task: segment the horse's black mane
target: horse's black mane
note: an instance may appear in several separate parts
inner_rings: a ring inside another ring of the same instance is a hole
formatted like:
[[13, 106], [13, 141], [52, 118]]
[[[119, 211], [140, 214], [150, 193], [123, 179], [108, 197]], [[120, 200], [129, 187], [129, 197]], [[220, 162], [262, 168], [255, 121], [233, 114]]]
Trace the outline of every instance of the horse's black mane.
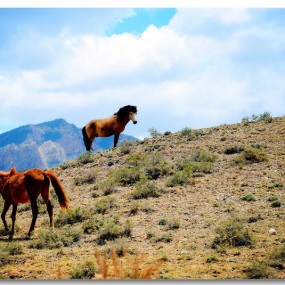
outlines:
[[119, 111], [113, 115], [118, 115], [118, 116], [120, 120], [123, 120], [125, 116], [129, 114], [130, 112], [137, 113], [137, 107], [135, 106], [134, 106], [129, 105], [125, 106], [119, 109]]

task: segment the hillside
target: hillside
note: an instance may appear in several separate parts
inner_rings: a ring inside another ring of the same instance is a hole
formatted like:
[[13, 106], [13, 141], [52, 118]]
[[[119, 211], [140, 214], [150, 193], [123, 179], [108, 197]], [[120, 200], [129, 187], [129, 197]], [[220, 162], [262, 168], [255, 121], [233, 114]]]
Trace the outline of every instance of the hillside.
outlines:
[[[258, 278], [285, 279], [285, 257], [285, 176], [284, 172], [285, 162], [285, 116], [271, 120], [259, 120], [196, 130], [184, 129], [176, 133], [167, 133], [122, 145], [116, 148], [91, 154], [87, 153], [54, 168], [64, 186], [72, 206], [66, 214], [60, 211], [53, 189], [51, 195], [55, 216], [55, 230], [50, 232], [45, 207], [41, 202], [34, 240], [23, 240], [31, 221], [31, 209], [25, 205], [18, 206], [15, 241], [8, 241], [2, 224], [0, 228], [0, 274], [1, 278], [36, 279], [102, 278], [103, 272], [97, 262], [98, 254], [97, 249], [106, 256], [109, 263], [109, 277], [132, 278], [137, 264], [148, 270], [150, 278], [159, 279], [235, 279]], [[111, 253], [114, 246], [119, 256], [117, 261]], [[124, 247], [127, 253], [123, 257]]]
[[[15, 166], [20, 171], [35, 167], [44, 168], [54, 167], [67, 161], [74, 159], [85, 152], [85, 149], [82, 138], [81, 129], [72, 124], [69, 123], [62, 119], [58, 119], [51, 121], [33, 125], [28, 125], [20, 127], [4, 133], [0, 134], [0, 170], [8, 170]], [[93, 147], [94, 151], [108, 149], [113, 146], [113, 137], [107, 138], [99, 138], [95, 140]], [[119, 142], [123, 140], [135, 140], [136, 138], [122, 134]]]

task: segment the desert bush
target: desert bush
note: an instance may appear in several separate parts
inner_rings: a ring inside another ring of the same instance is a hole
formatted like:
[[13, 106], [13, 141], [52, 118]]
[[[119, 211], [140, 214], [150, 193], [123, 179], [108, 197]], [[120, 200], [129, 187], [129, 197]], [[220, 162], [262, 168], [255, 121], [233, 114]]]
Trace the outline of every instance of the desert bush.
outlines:
[[148, 161], [145, 161], [145, 165], [144, 169], [146, 176], [150, 179], [154, 179], [154, 180], [158, 179], [158, 178], [166, 175], [170, 172], [171, 168], [171, 165], [159, 155], [155, 154], [156, 155], [151, 156]]
[[117, 190], [118, 184], [115, 178], [114, 177], [110, 177], [105, 179], [98, 184], [98, 189], [106, 196], [115, 193]]
[[130, 141], [124, 140], [121, 143], [120, 141], [119, 147], [121, 154], [124, 155], [129, 154], [131, 151], [131, 147], [132, 143]]
[[271, 206], [272, 207], [276, 207], [274, 208], [278, 207], [281, 207], [282, 203], [278, 200], [274, 200], [276, 201], [272, 201]]
[[82, 226], [84, 234], [85, 233], [90, 234], [94, 232], [95, 231], [97, 231], [103, 226], [104, 222], [104, 217], [102, 215], [98, 214], [96, 214], [89, 219], [85, 221], [84, 222]]
[[241, 200], [249, 202], [254, 201], [256, 201], [256, 197], [251, 193], [250, 193], [243, 195], [241, 198]]
[[142, 165], [144, 165], [145, 161], [147, 161], [147, 155], [143, 153], [139, 153], [138, 152], [134, 153], [130, 154], [130, 155], [126, 160], [126, 161], [130, 166], [134, 166], [134, 167]]
[[242, 153], [241, 153], [236, 157], [234, 158], [234, 162], [239, 165], [255, 163], [258, 163], [268, 161], [268, 159], [267, 155], [265, 151], [262, 147], [258, 148], [251, 146], [247, 146]]
[[95, 213], [102, 214], [104, 215], [105, 214], [111, 209], [115, 207], [116, 207], [116, 198], [111, 196], [106, 196], [97, 201], [94, 205], [93, 209]]
[[90, 172], [82, 176], [78, 177], [74, 179], [74, 183], [76, 186], [80, 186], [86, 184], [93, 184], [96, 180], [96, 172], [92, 171], [90, 171]]
[[9, 244], [7, 247], [7, 249], [10, 255], [18, 255], [23, 253], [23, 247], [19, 244], [11, 243], [13, 244]]
[[80, 206], [77, 207], [68, 209], [67, 211], [60, 211], [55, 220], [55, 226], [57, 227], [61, 227], [67, 224], [72, 224], [76, 223], [81, 222], [86, 219], [87, 219], [90, 214], [90, 210], [81, 208]]
[[152, 127], [148, 129], [148, 131], [151, 137], [155, 138], [159, 136], [161, 134], [156, 128]]
[[103, 244], [101, 243], [105, 243], [106, 240], [114, 240], [121, 237], [125, 236], [129, 237], [131, 235], [132, 227], [132, 226], [129, 220], [126, 220], [125, 225], [121, 225], [120, 226], [118, 217], [113, 217], [115, 218], [110, 219], [103, 224], [99, 231], [98, 239], [98, 243]]
[[192, 129], [187, 127], [186, 127], [182, 129], [180, 133], [181, 136], [191, 137], [192, 133]]
[[283, 245], [275, 247], [272, 252], [271, 255], [271, 259], [276, 260], [278, 260], [284, 263], [285, 261], [285, 246], [283, 243]]
[[133, 167], [129, 168], [122, 168], [118, 169], [111, 174], [112, 176], [113, 174], [116, 181], [117, 181], [119, 185], [124, 186], [132, 185], [134, 184], [141, 179], [141, 173], [139, 168], [137, 167]]
[[178, 171], [176, 172], [171, 176], [170, 176], [166, 182], [166, 186], [168, 187], [183, 186], [189, 184], [194, 184], [194, 178], [189, 175], [189, 171], [183, 170], [182, 171]]
[[227, 146], [224, 152], [224, 153], [229, 155], [239, 153], [243, 151], [244, 151], [244, 147], [235, 145], [236, 146]]
[[95, 263], [93, 260], [87, 259], [77, 264], [75, 268], [71, 271], [70, 276], [71, 279], [92, 279], [94, 276], [95, 278], [96, 268]]
[[94, 161], [94, 158], [91, 152], [89, 151], [86, 152], [78, 157], [76, 161], [77, 165], [82, 165], [90, 163]]
[[131, 197], [134, 199], [145, 199], [151, 197], [159, 197], [161, 193], [154, 182], [150, 181], [144, 179], [140, 181], [135, 184], [135, 191], [134, 189], [131, 193]]
[[208, 255], [206, 258], [206, 263], [212, 263], [217, 262], [220, 260], [214, 255]]
[[52, 231], [48, 231], [40, 230], [38, 236], [38, 240], [36, 241], [31, 241], [29, 248], [42, 249], [46, 248], [51, 249], [60, 248], [64, 246], [65, 247], [69, 246], [80, 239], [81, 234], [80, 230], [79, 230], [75, 228], [70, 228], [62, 232]]
[[249, 246], [253, 244], [253, 239], [250, 233], [249, 232], [239, 220], [235, 219], [230, 219], [225, 221], [221, 224], [221, 225], [215, 228], [215, 232], [220, 236], [215, 237], [213, 242], [212, 244], [212, 248], [217, 248], [217, 246], [223, 245], [227, 245], [233, 247], [245, 246]]
[[246, 269], [243, 271], [246, 273], [246, 277], [249, 279], [267, 279], [272, 278], [272, 276], [270, 272], [266, 263], [264, 262], [257, 261], [253, 261], [251, 265]]

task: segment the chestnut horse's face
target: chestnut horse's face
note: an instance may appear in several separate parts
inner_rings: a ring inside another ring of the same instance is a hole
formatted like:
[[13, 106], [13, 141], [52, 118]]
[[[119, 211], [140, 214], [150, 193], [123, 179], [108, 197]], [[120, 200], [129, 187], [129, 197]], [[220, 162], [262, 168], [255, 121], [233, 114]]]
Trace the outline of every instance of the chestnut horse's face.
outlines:
[[132, 120], [133, 124], [136, 124], [137, 122], [136, 117], [137, 113], [133, 112], [130, 112], [129, 115], [129, 119]]

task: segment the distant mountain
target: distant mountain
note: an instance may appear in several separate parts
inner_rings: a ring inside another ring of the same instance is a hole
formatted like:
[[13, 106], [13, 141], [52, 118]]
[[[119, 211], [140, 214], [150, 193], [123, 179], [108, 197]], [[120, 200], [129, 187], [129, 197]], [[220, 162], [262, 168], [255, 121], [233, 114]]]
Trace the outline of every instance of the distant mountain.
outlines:
[[[74, 159], [85, 152], [82, 136], [81, 129], [67, 122], [63, 119], [57, 119], [52, 121], [42, 123], [35, 125], [25, 125], [7, 132], [0, 134], [0, 170], [8, 170], [14, 167], [19, 171], [35, 167], [44, 169], [53, 167], [63, 163], [68, 160]], [[113, 145], [113, 136], [108, 138], [96, 138], [93, 144], [94, 151], [105, 150], [111, 148]], [[137, 138], [122, 134], [121, 133], [119, 142], [123, 140], [133, 141]]]

